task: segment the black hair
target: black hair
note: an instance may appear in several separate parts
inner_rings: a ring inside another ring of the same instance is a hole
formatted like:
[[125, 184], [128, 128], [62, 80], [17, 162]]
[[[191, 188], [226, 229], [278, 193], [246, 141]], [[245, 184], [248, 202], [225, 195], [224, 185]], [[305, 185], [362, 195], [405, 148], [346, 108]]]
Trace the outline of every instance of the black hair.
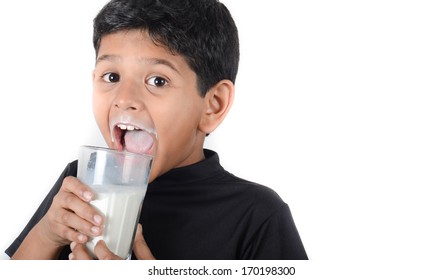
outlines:
[[229, 11], [224, 5], [217, 0], [112, 0], [103, 7], [94, 20], [93, 44], [97, 55], [100, 46], [101, 38], [106, 35], [119, 31], [136, 29], [145, 30], [155, 44], [165, 47], [172, 53], [183, 56], [192, 70], [196, 73], [198, 88], [201, 96], [205, 96], [208, 90], [221, 80], [226, 79], [231, 80], [234, 84], [237, 73], [239, 61], [239, 46], [238, 31]]

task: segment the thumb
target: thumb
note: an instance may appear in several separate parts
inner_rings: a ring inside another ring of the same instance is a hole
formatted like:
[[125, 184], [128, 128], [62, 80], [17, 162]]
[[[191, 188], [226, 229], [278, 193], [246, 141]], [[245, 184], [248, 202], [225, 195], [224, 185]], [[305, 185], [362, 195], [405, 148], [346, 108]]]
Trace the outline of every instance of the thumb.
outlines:
[[134, 241], [133, 250], [136, 257], [140, 260], [155, 260], [155, 258], [152, 254], [146, 242], [142, 233], [142, 228], [141, 224], [138, 224], [136, 233]]

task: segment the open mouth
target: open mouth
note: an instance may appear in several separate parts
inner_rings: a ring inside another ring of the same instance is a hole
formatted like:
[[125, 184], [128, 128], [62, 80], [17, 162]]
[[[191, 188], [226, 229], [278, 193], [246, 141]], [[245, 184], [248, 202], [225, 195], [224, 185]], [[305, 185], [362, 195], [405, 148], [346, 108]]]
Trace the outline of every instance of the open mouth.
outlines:
[[113, 140], [116, 146], [116, 149], [120, 151], [127, 151], [135, 153], [144, 154], [152, 154], [156, 138], [156, 134], [140, 128], [132, 124], [123, 123], [119, 123], [113, 126]]

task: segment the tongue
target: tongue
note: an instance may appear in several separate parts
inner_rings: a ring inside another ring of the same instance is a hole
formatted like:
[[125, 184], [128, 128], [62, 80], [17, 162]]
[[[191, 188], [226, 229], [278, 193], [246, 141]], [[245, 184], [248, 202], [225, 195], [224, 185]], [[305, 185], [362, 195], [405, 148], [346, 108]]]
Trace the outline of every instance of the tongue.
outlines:
[[125, 145], [127, 150], [130, 152], [142, 154], [150, 154], [154, 143], [154, 139], [151, 134], [145, 131], [141, 130], [135, 130], [131, 131], [128, 131], [125, 133], [124, 140]]

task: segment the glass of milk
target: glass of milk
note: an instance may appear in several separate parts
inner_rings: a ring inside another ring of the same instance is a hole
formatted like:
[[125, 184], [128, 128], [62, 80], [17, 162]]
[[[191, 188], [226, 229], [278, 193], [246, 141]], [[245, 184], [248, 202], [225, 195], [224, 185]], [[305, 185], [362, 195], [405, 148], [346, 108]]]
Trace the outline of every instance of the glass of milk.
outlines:
[[101, 236], [90, 238], [86, 245], [91, 255], [95, 258], [94, 250], [96, 243], [100, 240], [104, 240], [111, 251], [115, 254], [124, 259], [131, 259], [133, 243], [138, 222], [141, 208], [147, 188], [153, 157], [149, 155], [139, 154], [105, 148], [89, 146], [81, 146], [78, 162], [77, 178], [85, 184], [92, 188], [95, 194], [94, 199], [90, 202], [104, 217], [103, 231]]

